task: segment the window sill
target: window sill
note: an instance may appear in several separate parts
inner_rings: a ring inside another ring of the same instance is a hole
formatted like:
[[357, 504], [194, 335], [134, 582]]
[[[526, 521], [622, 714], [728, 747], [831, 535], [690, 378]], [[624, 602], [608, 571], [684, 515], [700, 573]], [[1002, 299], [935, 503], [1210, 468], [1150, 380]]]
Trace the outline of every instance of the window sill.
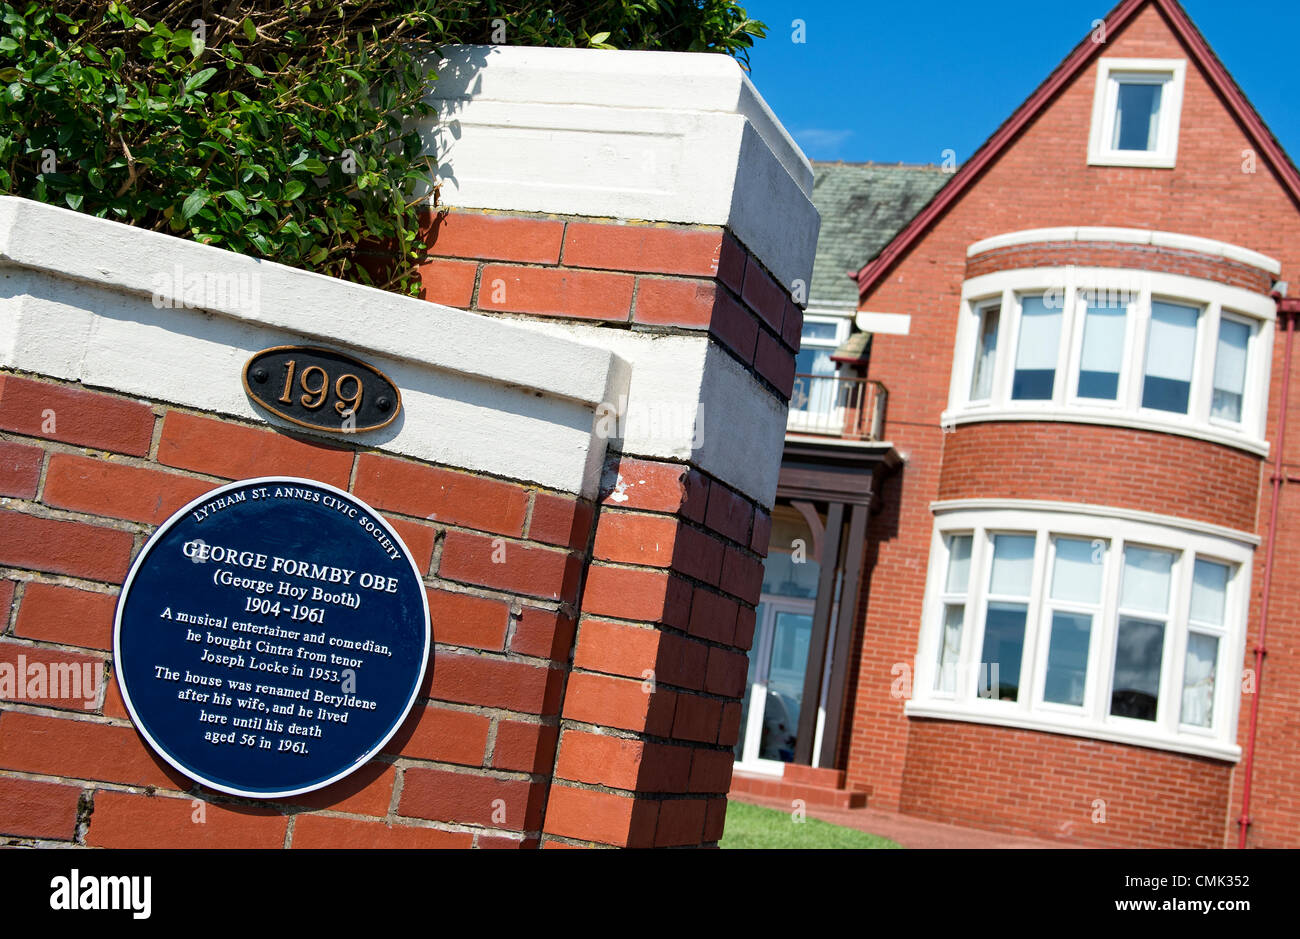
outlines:
[[1160, 432], [1199, 439], [1245, 451], [1266, 458], [1270, 448], [1267, 441], [1217, 426], [1187, 423], [1123, 411], [1113, 408], [1089, 408], [1076, 405], [1027, 406], [1011, 407], [999, 405], [968, 407], [959, 411], [945, 410], [940, 417], [940, 426], [949, 427], [979, 422], [1019, 421], [1081, 423]]
[[1108, 151], [1097, 153], [1089, 153], [1088, 165], [1098, 166], [1164, 169], [1173, 169], [1176, 165], [1176, 154], [1142, 151]]
[[1022, 729], [1094, 739], [1152, 749], [1158, 749], [1236, 763], [1241, 759], [1241, 747], [1212, 738], [1199, 739], [1188, 736], [1173, 737], [1165, 734], [1136, 733], [1126, 728], [1112, 725], [1069, 721], [1021, 712], [994, 713], [992, 709], [976, 711], [948, 702], [908, 700], [903, 710], [907, 717], [951, 720]]

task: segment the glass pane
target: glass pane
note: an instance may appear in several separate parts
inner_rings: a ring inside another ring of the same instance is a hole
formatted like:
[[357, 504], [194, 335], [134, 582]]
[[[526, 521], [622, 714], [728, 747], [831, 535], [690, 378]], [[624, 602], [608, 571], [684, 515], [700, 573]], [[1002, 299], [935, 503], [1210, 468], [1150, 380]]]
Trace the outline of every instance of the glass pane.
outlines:
[[1183, 683], [1181, 723], [1207, 728], [1212, 726], [1215, 675], [1219, 640], [1213, 637], [1196, 633], [1189, 633]]
[[1092, 541], [1075, 539], [1057, 538], [1055, 542], [1056, 551], [1051, 590], [1052, 599], [1093, 604], [1100, 602], [1101, 586], [1105, 552], [1105, 543], [1099, 540]]
[[972, 400], [986, 399], [990, 396], [996, 355], [1000, 310], [1000, 306], [989, 306], [982, 311], [972, 382], [971, 395]]
[[796, 354], [795, 369], [797, 375], [818, 374], [828, 374], [834, 372], [834, 364], [829, 357], [833, 350], [817, 348], [813, 348], [804, 348]]
[[1078, 387], [1077, 392], [1080, 397], [1115, 400], [1118, 393], [1119, 374], [1124, 352], [1126, 310], [1125, 306], [1100, 305], [1090, 302], [1086, 310]]
[[948, 537], [949, 563], [945, 590], [949, 593], [965, 593], [968, 587], [972, 539], [972, 535], [957, 535]]
[[1227, 565], [1200, 559], [1195, 561], [1190, 613], [1190, 618], [1203, 624], [1220, 626], [1224, 624], [1227, 585], [1232, 571]]
[[993, 697], [1005, 701], [1016, 701], [1018, 697], [1019, 676], [1023, 647], [1027, 608], [1025, 604], [989, 602], [986, 616], [981, 668], [988, 671], [981, 675], [978, 692], [982, 697]]
[[1170, 552], [1129, 546], [1125, 550], [1121, 606], [1127, 609], [1163, 614], [1167, 611], [1172, 567], [1174, 555]]
[[814, 377], [796, 377], [791, 395], [790, 410], [794, 412], [808, 412], [814, 414], [827, 414], [832, 410], [837, 386], [836, 366], [830, 357], [834, 349], [824, 348], [804, 348], [796, 356], [795, 368], [797, 376], [818, 376]]
[[816, 597], [820, 570], [820, 564], [803, 553], [812, 550], [811, 538], [804, 548], [797, 548], [793, 551], [773, 548], [764, 562], [763, 593], [780, 596], [801, 597]]
[[1221, 320], [1216, 354], [1211, 412], [1213, 417], [1240, 423], [1242, 415], [1242, 405], [1244, 393], [1248, 343], [1251, 331], [1249, 326], [1244, 323], [1225, 318]]
[[1035, 537], [1031, 535], [997, 535], [993, 537], [994, 551], [989, 589], [991, 594], [1005, 596], [1028, 597], [1030, 592], [1035, 541]]
[[1162, 88], [1161, 84], [1142, 82], [1121, 82], [1118, 87], [1117, 110], [1111, 149], [1124, 150], [1151, 151], [1156, 150], [1159, 112]]
[[945, 605], [944, 620], [937, 663], [938, 667], [935, 683], [935, 690], [947, 693], [955, 693], [958, 660], [965, 609], [964, 604]]
[[1052, 618], [1047, 670], [1045, 682], [1044, 699], [1049, 702], [1078, 706], [1083, 705], [1092, 615], [1055, 611]]
[[1181, 413], [1187, 413], [1194, 357], [1198, 308], [1158, 301], [1154, 300], [1148, 336], [1146, 368], [1142, 402], [1143, 407]]
[[761, 592], [765, 594], [799, 597], [815, 597], [818, 587], [820, 566], [813, 556], [815, 542], [807, 521], [795, 510], [787, 505], [778, 505], [773, 509], [767, 557], [764, 561], [764, 571]]
[[1156, 719], [1165, 624], [1122, 616], [1119, 621], [1111, 706], [1110, 711], [1112, 715], [1152, 721]]
[[1041, 296], [1021, 298], [1022, 308], [1020, 331], [1011, 398], [1018, 400], [1049, 400], [1053, 395], [1055, 368], [1058, 360], [1060, 327], [1062, 315], [1059, 306], [1049, 307]]
[[777, 613], [772, 641], [762, 733], [759, 758], [789, 762], [793, 760], [813, 618], [809, 615], [783, 611]]

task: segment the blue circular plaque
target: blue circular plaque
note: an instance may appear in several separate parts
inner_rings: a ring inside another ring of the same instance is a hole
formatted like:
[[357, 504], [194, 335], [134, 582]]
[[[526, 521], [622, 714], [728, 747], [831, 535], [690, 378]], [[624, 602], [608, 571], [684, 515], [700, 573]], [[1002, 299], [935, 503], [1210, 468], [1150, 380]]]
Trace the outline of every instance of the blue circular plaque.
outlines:
[[421, 576], [407, 547], [380, 514], [347, 492], [305, 478], [271, 477], [240, 481], [214, 490], [180, 510], [157, 529], [133, 564], [117, 605], [114, 640], [114, 670], [132, 721], [155, 751], [182, 773], [215, 790], [252, 798], [280, 798], [319, 789], [353, 772], [375, 755], [403, 723], [420, 690], [431, 644], [427, 598]]

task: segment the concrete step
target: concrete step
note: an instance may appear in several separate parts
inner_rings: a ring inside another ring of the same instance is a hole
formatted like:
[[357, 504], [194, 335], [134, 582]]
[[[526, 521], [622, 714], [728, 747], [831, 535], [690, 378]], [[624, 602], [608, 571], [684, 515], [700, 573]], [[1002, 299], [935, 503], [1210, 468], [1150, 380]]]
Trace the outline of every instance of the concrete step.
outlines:
[[[752, 774], [734, 773], [731, 785], [732, 793], [749, 794], [790, 801], [800, 800], [808, 806], [848, 809], [865, 808], [870, 792], [860, 789], [847, 789], [840, 786], [816, 785], [780, 777]], [[796, 779], [805, 778], [796, 773]], [[835, 772], [814, 770], [813, 772]], [[812, 777], [820, 780], [825, 777]]]

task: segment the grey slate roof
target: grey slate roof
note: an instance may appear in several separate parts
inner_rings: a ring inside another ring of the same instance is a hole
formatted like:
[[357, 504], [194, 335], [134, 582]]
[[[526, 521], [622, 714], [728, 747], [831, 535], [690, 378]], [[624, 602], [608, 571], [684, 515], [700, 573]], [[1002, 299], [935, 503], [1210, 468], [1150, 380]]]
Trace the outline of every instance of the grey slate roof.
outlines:
[[934, 165], [860, 164], [814, 161], [813, 203], [821, 215], [821, 226], [808, 298], [810, 307], [855, 309], [858, 301], [856, 285], [845, 273], [851, 270], [856, 271], [877, 255], [953, 175]]

